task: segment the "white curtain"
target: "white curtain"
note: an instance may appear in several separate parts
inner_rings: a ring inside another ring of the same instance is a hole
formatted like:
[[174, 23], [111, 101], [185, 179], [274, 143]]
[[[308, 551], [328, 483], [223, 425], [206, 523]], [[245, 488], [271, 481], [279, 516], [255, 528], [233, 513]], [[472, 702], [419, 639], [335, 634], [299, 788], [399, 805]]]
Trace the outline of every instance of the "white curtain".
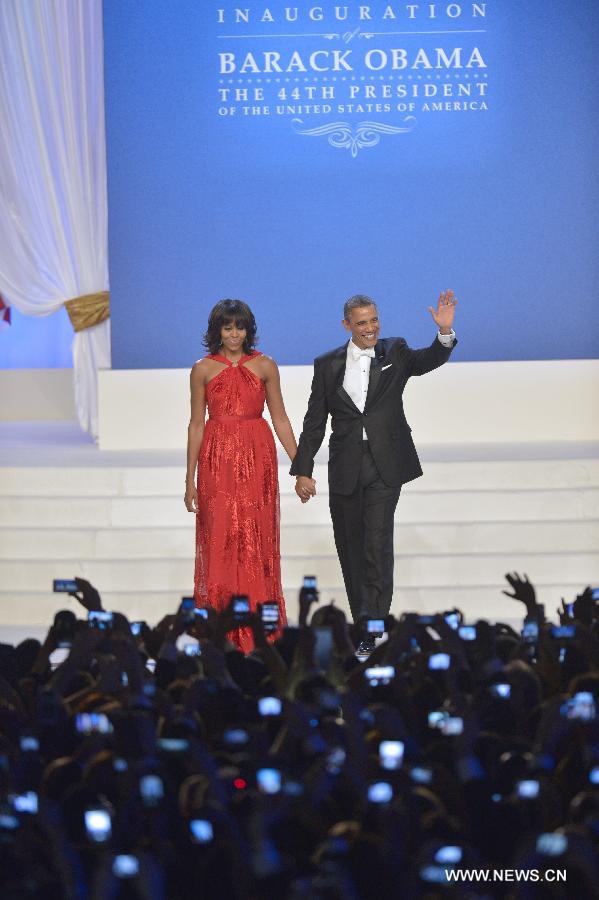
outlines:
[[[106, 168], [104, 116], [102, 0], [0, 0], [0, 295], [24, 314], [42, 316], [55, 312], [67, 299], [108, 290]], [[97, 438], [97, 370], [111, 365], [109, 320], [75, 334], [73, 345], [74, 378], [76, 407], [81, 427]]]

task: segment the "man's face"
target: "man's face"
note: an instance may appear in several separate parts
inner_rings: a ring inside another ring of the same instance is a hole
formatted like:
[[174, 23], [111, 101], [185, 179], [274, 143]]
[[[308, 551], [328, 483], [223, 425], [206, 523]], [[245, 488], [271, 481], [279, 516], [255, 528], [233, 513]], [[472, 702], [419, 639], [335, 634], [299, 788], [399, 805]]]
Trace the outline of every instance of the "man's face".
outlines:
[[380, 331], [380, 326], [377, 309], [374, 303], [363, 307], [357, 307], [349, 311], [349, 320], [343, 319], [342, 323], [347, 331], [351, 332], [351, 338], [354, 344], [361, 349], [366, 349], [376, 346]]

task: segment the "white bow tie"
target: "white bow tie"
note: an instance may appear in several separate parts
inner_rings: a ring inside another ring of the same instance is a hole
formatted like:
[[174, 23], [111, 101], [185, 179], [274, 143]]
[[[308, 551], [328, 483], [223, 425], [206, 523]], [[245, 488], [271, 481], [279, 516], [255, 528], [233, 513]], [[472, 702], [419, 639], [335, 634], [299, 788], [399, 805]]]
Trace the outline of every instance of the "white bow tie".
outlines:
[[367, 356], [373, 358], [375, 357], [375, 348], [360, 349], [354, 345], [351, 347], [353, 359], [357, 361], [363, 356]]

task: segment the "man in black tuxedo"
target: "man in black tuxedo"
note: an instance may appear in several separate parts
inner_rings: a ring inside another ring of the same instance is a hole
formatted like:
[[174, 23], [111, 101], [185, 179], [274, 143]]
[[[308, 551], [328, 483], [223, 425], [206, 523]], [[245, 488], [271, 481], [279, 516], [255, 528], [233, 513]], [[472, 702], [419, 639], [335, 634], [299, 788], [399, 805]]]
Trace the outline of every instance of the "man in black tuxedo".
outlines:
[[431, 371], [447, 361], [456, 342], [452, 328], [456, 302], [452, 290], [440, 294], [436, 309], [428, 307], [439, 331], [429, 348], [411, 350], [403, 338], [379, 338], [380, 326], [376, 305], [368, 296], [358, 295], [345, 302], [343, 325], [352, 336], [348, 343], [315, 359], [311, 393], [296, 456], [289, 472], [297, 477], [295, 491], [304, 503], [317, 492], [312, 475], [315, 456], [323, 440], [329, 413], [332, 419], [332, 433], [329, 445], [329, 502], [335, 541], [353, 618], [357, 622], [361, 617], [383, 618], [389, 613], [393, 590], [393, 537], [394, 515], [402, 485], [420, 476], [422, 472], [403, 408], [402, 395], [408, 379]]

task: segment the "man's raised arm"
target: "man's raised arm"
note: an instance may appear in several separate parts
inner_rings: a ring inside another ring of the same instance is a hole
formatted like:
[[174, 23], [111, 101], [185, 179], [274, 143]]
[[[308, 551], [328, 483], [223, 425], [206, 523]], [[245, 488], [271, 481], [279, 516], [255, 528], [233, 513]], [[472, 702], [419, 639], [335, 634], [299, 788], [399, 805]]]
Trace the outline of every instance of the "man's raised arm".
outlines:
[[457, 342], [453, 329], [453, 325], [457, 301], [452, 290], [448, 290], [440, 293], [436, 308], [428, 306], [428, 309], [438, 328], [438, 335], [429, 347], [417, 350], [406, 348], [405, 352], [411, 356], [409, 365], [410, 375], [417, 376], [428, 373], [446, 362]]

